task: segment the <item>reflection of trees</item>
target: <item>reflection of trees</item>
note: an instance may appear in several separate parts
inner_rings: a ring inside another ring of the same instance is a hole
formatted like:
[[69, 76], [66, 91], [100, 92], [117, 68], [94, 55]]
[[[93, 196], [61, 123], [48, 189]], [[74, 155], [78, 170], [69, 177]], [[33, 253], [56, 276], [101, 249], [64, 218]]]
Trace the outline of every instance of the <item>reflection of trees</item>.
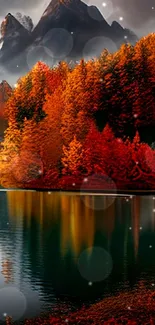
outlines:
[[[61, 223], [62, 228], [61, 229], [61, 247], [63, 256], [68, 244], [70, 248], [75, 256], [78, 256], [83, 247], [88, 247], [93, 246], [94, 242], [94, 233], [95, 229], [94, 224], [94, 211], [86, 206], [80, 196], [76, 196], [67, 196], [66, 197], [62, 196], [61, 201], [62, 206]], [[85, 196], [84, 200], [87, 199]]]
[[105, 234], [110, 238], [114, 230], [115, 225], [116, 211], [115, 199], [111, 198], [113, 197], [103, 196], [100, 201], [100, 206], [103, 207], [102, 209], [96, 212], [96, 217], [97, 215], [96, 222], [96, 226], [99, 231], [103, 230]]
[[13, 264], [11, 260], [7, 259], [6, 259], [2, 261], [2, 269], [1, 273], [2, 273], [5, 279], [5, 283], [7, 284], [13, 281], [13, 267], [12, 263]]
[[[18, 261], [22, 278], [26, 277], [28, 268], [31, 283], [36, 289], [41, 286], [42, 295], [47, 297], [48, 301], [52, 301], [53, 289], [57, 294], [74, 295], [80, 297], [88, 294], [88, 283], [80, 276], [77, 266], [77, 260], [82, 251], [92, 246], [100, 246], [109, 251], [112, 256], [114, 267], [111, 275], [107, 280], [95, 287], [92, 292], [92, 298], [100, 293], [108, 282], [109, 288], [109, 293], [120, 281], [122, 288], [126, 280], [129, 281], [130, 285], [135, 284], [140, 275], [139, 261], [134, 257], [140, 256], [139, 247], [139, 238], [141, 211], [141, 197], [134, 197], [128, 201], [123, 198], [117, 198], [113, 204], [110, 197], [104, 197], [100, 202], [100, 206], [103, 199], [103, 208], [101, 211], [89, 208], [89, 196], [81, 196], [77, 194], [60, 193], [18, 192], [8, 192], [8, 201], [9, 213], [11, 221], [14, 226], [16, 239], [15, 244], [16, 252], [20, 241], [22, 244]], [[141, 266], [145, 268], [146, 253]], [[19, 231], [22, 239], [18, 239], [16, 235]], [[94, 204], [98, 201], [93, 197]], [[132, 230], [128, 229], [132, 225]], [[147, 203], [150, 199], [146, 199]], [[142, 232], [142, 236], [146, 234]]]
[[135, 196], [132, 201], [132, 219], [133, 229], [134, 245], [135, 257], [137, 257], [139, 245], [139, 240], [140, 224], [140, 220], [141, 198], [139, 196]]

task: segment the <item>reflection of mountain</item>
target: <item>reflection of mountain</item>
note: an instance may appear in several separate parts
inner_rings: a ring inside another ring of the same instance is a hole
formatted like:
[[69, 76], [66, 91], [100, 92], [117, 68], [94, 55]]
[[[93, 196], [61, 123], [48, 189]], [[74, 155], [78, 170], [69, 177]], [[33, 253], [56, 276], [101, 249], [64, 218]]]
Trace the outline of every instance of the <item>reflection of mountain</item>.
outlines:
[[[137, 42], [137, 37], [130, 31], [123, 28], [119, 23], [115, 22], [110, 26], [103, 17], [98, 9], [94, 6], [88, 6], [80, 0], [65, 0], [61, 1], [57, 0], [52, 0], [51, 2], [43, 14], [37, 25], [31, 33], [26, 30], [14, 16], [9, 13], [5, 18], [3, 25], [3, 41], [2, 48], [0, 51], [0, 63], [6, 64], [7, 68], [16, 74], [21, 69], [27, 70], [29, 67], [27, 64], [27, 57], [31, 52], [30, 56], [33, 62], [44, 59], [46, 61], [50, 59], [51, 64], [60, 61], [61, 59], [76, 60], [82, 57], [85, 46], [90, 40], [101, 37], [100, 41], [97, 43], [97, 47], [99, 47], [100, 51], [109, 45], [116, 48], [126, 41], [133, 43]], [[95, 43], [89, 47], [89, 56], [98, 54], [98, 49], [94, 50]]]

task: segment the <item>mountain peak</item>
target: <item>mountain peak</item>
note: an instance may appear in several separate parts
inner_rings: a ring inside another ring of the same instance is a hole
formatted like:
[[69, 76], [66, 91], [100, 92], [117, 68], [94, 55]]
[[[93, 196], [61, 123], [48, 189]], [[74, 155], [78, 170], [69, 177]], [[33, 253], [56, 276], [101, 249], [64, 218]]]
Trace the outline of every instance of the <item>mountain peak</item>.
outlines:
[[59, 8], [59, 7], [63, 5], [64, 6], [69, 6], [72, 1], [73, 3], [73, 0], [52, 0], [49, 4], [45, 11], [44, 10], [43, 17], [46, 16], [50, 15], [51, 14], [55, 14]]
[[2, 64], [10, 58], [12, 59], [13, 56], [18, 53], [18, 54], [26, 47], [30, 40], [30, 35], [27, 29], [10, 13], [8, 13], [1, 25], [1, 33], [2, 37], [1, 41], [0, 58]]
[[124, 29], [117, 21], [113, 21], [111, 25], [111, 27], [120, 31], [123, 31]]
[[[101, 47], [111, 49], [111, 44], [115, 43], [112, 48], [118, 48], [123, 43], [130, 42], [135, 43], [135, 37], [132, 32], [122, 27], [118, 22], [114, 21], [111, 26], [107, 22], [97, 7], [88, 5], [81, 0], [51, 0], [48, 6], [41, 17], [38, 23], [32, 32], [29, 32], [10, 12], [5, 18], [2, 24], [3, 25], [2, 32], [2, 39], [0, 39], [0, 63], [3, 65], [9, 62], [11, 70], [15, 71], [15, 66], [25, 67], [28, 68], [28, 54], [34, 63], [38, 60], [45, 60], [56, 63], [60, 60], [72, 60], [79, 59], [84, 56], [86, 52], [89, 52], [90, 56], [97, 54]], [[13, 63], [13, 56], [15, 60], [17, 63]], [[19, 54], [23, 52], [23, 56]], [[19, 59], [20, 64], [18, 64]]]
[[2, 24], [2, 34], [3, 38], [4, 36], [6, 37], [13, 33], [22, 29], [25, 29], [15, 17], [10, 13], [9, 12], [3, 21]]
[[63, 28], [69, 31], [80, 29], [87, 29], [87, 31], [93, 30], [95, 31], [97, 25], [99, 28], [99, 21], [103, 22], [107, 25], [109, 24], [105, 21], [97, 7], [93, 6], [89, 6], [81, 0], [51, 0], [47, 8], [44, 12], [38, 24], [35, 29], [34, 34], [38, 34], [38, 30], [43, 36], [48, 31], [53, 28]]

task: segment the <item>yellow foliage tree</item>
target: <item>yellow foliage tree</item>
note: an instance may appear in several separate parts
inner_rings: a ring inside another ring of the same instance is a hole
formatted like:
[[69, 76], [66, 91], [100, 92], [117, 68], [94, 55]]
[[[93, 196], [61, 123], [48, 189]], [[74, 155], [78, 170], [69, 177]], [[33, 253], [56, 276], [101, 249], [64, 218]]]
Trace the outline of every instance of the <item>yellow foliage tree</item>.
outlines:
[[66, 175], [72, 175], [76, 176], [82, 171], [83, 161], [84, 149], [83, 151], [82, 144], [78, 141], [77, 140], [75, 135], [73, 139], [71, 142], [68, 147], [64, 146], [63, 147], [63, 154], [62, 163], [64, 167], [63, 169], [63, 173]]
[[6, 131], [5, 132], [5, 138], [1, 145], [0, 162], [0, 182], [2, 186], [7, 187], [15, 187], [19, 186], [18, 182], [15, 177], [14, 172], [14, 164], [19, 154], [20, 149], [21, 133], [17, 126], [13, 124], [10, 122]]

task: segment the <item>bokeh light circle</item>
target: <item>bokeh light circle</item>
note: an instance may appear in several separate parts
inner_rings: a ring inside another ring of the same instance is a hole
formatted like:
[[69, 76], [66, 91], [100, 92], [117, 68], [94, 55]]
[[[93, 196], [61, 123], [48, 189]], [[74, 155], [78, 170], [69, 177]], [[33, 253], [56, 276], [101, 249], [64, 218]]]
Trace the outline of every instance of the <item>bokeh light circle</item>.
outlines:
[[30, 47], [27, 53], [27, 64], [30, 69], [32, 69], [35, 64], [39, 61], [43, 62], [50, 66], [52, 66], [53, 62], [52, 57], [49, 55], [48, 50], [45, 46], [37, 45], [39, 46], [34, 46]]
[[73, 38], [71, 33], [70, 33], [66, 30], [62, 28], [53, 28], [45, 35], [42, 41], [42, 43], [45, 47], [45, 50], [49, 56], [50, 56], [54, 59], [61, 60], [67, 57], [71, 51], [73, 47]]
[[111, 178], [110, 178], [106, 175], [100, 175], [94, 174], [94, 175], [87, 177], [84, 178], [80, 189], [80, 194], [81, 198], [83, 201], [85, 206], [94, 210], [98, 211], [105, 210], [114, 203], [114, 202], [116, 198], [117, 189], [116, 185]]
[[99, 282], [100, 282], [108, 278], [112, 271], [113, 265], [113, 263], [111, 255], [104, 249], [100, 247], [95, 246], [87, 249], [82, 252], [79, 258], [78, 263], [78, 269], [82, 277], [90, 283]]
[[110, 52], [112, 53], [116, 51], [117, 51], [117, 47], [115, 43], [109, 38], [101, 36], [100, 36], [90, 39], [85, 45], [83, 51], [83, 55], [85, 59], [92, 59], [92, 58], [100, 56], [101, 53], [106, 49]]
[[11, 317], [13, 321], [19, 320], [24, 314], [27, 306], [27, 302], [25, 297], [22, 292], [20, 292], [17, 288], [13, 287], [8, 287], [0, 289], [0, 319], [4, 321], [6, 318], [6, 316]]

